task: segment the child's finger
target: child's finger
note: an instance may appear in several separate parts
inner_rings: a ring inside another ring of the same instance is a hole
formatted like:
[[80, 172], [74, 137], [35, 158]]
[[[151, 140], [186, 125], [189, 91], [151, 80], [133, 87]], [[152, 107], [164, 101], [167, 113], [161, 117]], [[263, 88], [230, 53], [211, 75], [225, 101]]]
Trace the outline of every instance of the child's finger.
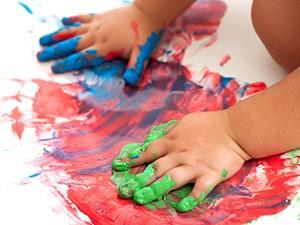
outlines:
[[135, 162], [136, 165], [141, 165], [143, 164], [152, 162], [157, 159], [167, 154], [168, 147], [166, 141], [165, 143], [165, 139], [162, 138], [152, 142], [145, 151], [139, 152], [141, 153], [133, 158], [132, 158]]
[[85, 15], [79, 15], [68, 17], [66, 17], [62, 19], [62, 23], [65, 25], [73, 25], [73, 24], [78, 22], [81, 23], [86, 23], [90, 22], [94, 18], [95, 14], [87, 14]]
[[122, 197], [127, 198], [131, 198], [133, 193], [143, 187], [152, 183], [174, 168], [175, 168], [179, 165], [177, 161], [173, 160], [169, 157], [166, 156], [148, 165], [142, 173], [137, 174], [134, 176], [129, 177], [129, 179], [124, 179], [120, 186], [119, 187], [119, 192]]
[[192, 181], [195, 177], [195, 175], [190, 167], [186, 166], [182, 166], [174, 169], [173, 169], [160, 179], [149, 186], [143, 188], [134, 192], [134, 194], [133, 198], [136, 203], [141, 204], [146, 204], [161, 198], [163, 194], [167, 194], [169, 192], [174, 189], [179, 188], [188, 183]]
[[41, 46], [50, 46], [59, 42], [69, 39], [78, 35], [84, 34], [88, 29], [86, 26], [79, 26], [81, 27], [76, 27], [68, 29], [67, 28], [61, 29], [55, 32], [42, 36], [39, 41]]
[[88, 47], [91, 43], [91, 39], [86, 37], [88, 36], [77, 36], [65, 41], [63, 41], [50, 47], [48, 47], [39, 52], [37, 56], [38, 60], [42, 62], [46, 61], [60, 58], [65, 57], [83, 49]]
[[[144, 164], [148, 162], [151, 162], [160, 157], [164, 156], [167, 152], [167, 147], [164, 142], [164, 141], [160, 139], [156, 141], [154, 141], [145, 151], [143, 145], [139, 146], [132, 145], [130, 148], [123, 148], [121, 152], [120, 155], [123, 157], [120, 157], [120, 156], [113, 160], [113, 168], [118, 171], [122, 171], [127, 170], [132, 167], [138, 166]], [[127, 150], [125, 154], [121, 153], [125, 150]], [[125, 146], [126, 147], [130, 145]]]
[[142, 74], [153, 52], [159, 43], [161, 34], [161, 32], [157, 33], [153, 32], [149, 37], [144, 45], [140, 46], [137, 46], [133, 49], [129, 60], [128, 67], [123, 76], [124, 79], [126, 83], [132, 86], [137, 86], [140, 80], [141, 80]]
[[68, 72], [73, 70], [77, 70], [89, 67], [96, 66], [103, 64], [105, 61], [104, 57], [100, 56], [95, 49], [90, 49], [83, 52], [79, 52], [72, 55], [68, 57], [53, 64], [51, 68], [53, 72], [58, 74]]
[[218, 184], [222, 181], [222, 177], [215, 173], [211, 173], [213, 174], [208, 174], [197, 179], [194, 187], [192, 191], [188, 196], [184, 198], [179, 202], [178, 202], [176, 206], [176, 210], [180, 212], [185, 212], [190, 211], [196, 207], [203, 202], [210, 191]]

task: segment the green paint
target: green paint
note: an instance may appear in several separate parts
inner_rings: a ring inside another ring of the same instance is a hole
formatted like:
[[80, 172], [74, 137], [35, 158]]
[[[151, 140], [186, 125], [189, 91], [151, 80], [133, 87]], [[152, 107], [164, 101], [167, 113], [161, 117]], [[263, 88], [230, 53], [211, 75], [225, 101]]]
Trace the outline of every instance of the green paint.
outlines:
[[143, 172], [136, 175], [134, 174], [127, 175], [126, 177], [123, 177], [123, 179], [118, 188], [119, 193], [121, 197], [126, 198], [130, 198], [132, 197], [134, 192], [141, 189], [143, 187], [147, 185], [147, 183], [151, 177], [152, 178], [155, 175], [153, 165], [149, 164]]
[[288, 159], [292, 159], [298, 157], [300, 157], [300, 148], [296, 148], [298, 149], [295, 149], [285, 153], [285, 154], [282, 155], [283, 158]]
[[199, 198], [197, 200], [194, 196], [190, 196], [186, 197], [179, 202], [176, 207], [176, 210], [180, 212], [185, 212], [189, 211], [193, 209], [205, 200], [206, 196], [206, 192], [202, 192]]
[[146, 138], [143, 144], [139, 143], [133, 143], [125, 145], [121, 150], [118, 156], [113, 160], [112, 165], [114, 170], [119, 171], [124, 171], [129, 169], [129, 166], [133, 166], [135, 162], [130, 160], [126, 161], [126, 157], [133, 160], [139, 157], [141, 153], [145, 151], [150, 144], [154, 141], [165, 136], [168, 132], [168, 128], [169, 128], [177, 123], [176, 119], [171, 121], [164, 124], [162, 124], [155, 126], [151, 129], [149, 134]]
[[[204, 201], [206, 194], [204, 191], [198, 199], [196, 199], [189, 195], [195, 185], [189, 184], [177, 190], [172, 191], [170, 194], [164, 194], [167, 192], [177, 184], [172, 180], [170, 176], [165, 176], [160, 180], [155, 182], [149, 186], [146, 186], [151, 178], [155, 176], [154, 169], [156, 165], [155, 163], [149, 164], [142, 173], [136, 174], [135, 175], [129, 167], [135, 165], [134, 159], [138, 158], [142, 152], [144, 152], [151, 143], [156, 140], [165, 136], [169, 131], [170, 127], [176, 124], [178, 122], [173, 120], [167, 123], [158, 125], [153, 127], [143, 143], [134, 143], [124, 146], [117, 157], [112, 161], [113, 169], [113, 174], [112, 179], [117, 186], [120, 196], [124, 198], [133, 198], [134, 201], [139, 204], [145, 204], [146, 207], [152, 210], [163, 208], [169, 206], [176, 209], [177, 211], [184, 212], [191, 210]], [[157, 156], [154, 152], [153, 157], [157, 158]], [[215, 187], [211, 184], [211, 190]]]
[[139, 157], [140, 153], [143, 151], [144, 151], [143, 145], [139, 143], [130, 143], [132, 144], [125, 145], [122, 149], [119, 155], [113, 160], [112, 165], [114, 170], [121, 171], [125, 171], [129, 169], [129, 166], [135, 165], [133, 164], [136, 162], [132, 161], [122, 161], [128, 157], [130, 158], [130, 159]]
[[155, 126], [151, 129], [149, 134], [146, 138], [144, 143], [144, 147], [146, 148], [154, 141], [163, 137], [168, 134], [169, 130], [167, 129], [169, 128], [177, 123], [177, 121], [175, 120], [173, 120], [166, 123]]
[[297, 148], [282, 155], [282, 158], [287, 159], [289, 159], [291, 164], [300, 164], [300, 148]]
[[226, 181], [226, 179], [228, 175], [228, 170], [224, 169], [223, 168], [221, 175], [224, 181], [225, 179]]
[[167, 175], [162, 178], [162, 179], [155, 182], [149, 186], [143, 188], [134, 192], [134, 196], [133, 197], [134, 201], [138, 204], [146, 204], [158, 199], [161, 199], [164, 193], [165, 193], [175, 186], [176, 184], [169, 175]]

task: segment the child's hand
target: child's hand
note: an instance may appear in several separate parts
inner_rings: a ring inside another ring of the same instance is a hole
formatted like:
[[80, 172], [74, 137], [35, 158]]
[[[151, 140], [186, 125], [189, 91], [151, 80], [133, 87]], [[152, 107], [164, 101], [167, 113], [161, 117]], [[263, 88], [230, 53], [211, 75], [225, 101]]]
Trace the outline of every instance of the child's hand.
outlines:
[[53, 64], [52, 69], [54, 73], [63, 73], [69, 71], [76, 70], [99, 65], [107, 60], [111, 60], [115, 58], [125, 58], [129, 59], [128, 67], [124, 75], [125, 81], [129, 84], [135, 86], [138, 82], [145, 67], [152, 54], [159, 42], [163, 25], [148, 16], [133, 5], [131, 6], [112, 10], [99, 15], [83, 15], [71, 17], [63, 19], [63, 23], [68, 27], [44, 36], [40, 40], [40, 44], [47, 47], [37, 54], [38, 59], [42, 62], [55, 59], [65, 58]]
[[129, 198], [133, 196], [134, 201], [139, 204], [146, 204], [161, 198], [162, 195], [181, 187], [189, 183], [195, 183], [194, 188], [189, 196], [183, 199], [177, 204], [176, 209], [181, 212], [189, 211], [195, 207], [205, 199], [207, 195], [216, 185], [234, 175], [241, 167], [245, 160], [249, 160], [250, 156], [235, 142], [234, 135], [231, 129], [230, 121], [226, 111], [218, 111], [220, 112], [198, 113], [193, 113], [186, 116], [164, 137], [155, 141], [144, 151], [133, 151], [120, 162], [126, 162], [125, 167], [130, 167], [147, 163], [151, 163], [142, 173], [135, 176], [134, 179], [130, 179], [121, 184], [119, 188], [120, 193], [125, 197]]

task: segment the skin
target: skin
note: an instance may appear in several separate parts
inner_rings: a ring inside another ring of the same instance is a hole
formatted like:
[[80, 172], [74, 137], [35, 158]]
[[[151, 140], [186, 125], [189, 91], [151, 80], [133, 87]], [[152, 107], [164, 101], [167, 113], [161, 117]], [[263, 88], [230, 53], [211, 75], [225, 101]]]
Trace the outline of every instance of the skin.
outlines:
[[[144, 204], [159, 199], [162, 195], [179, 188], [189, 183], [195, 184], [190, 194], [175, 205], [176, 209], [181, 212], [189, 211], [201, 203], [207, 194], [218, 184], [234, 175], [241, 167], [245, 161], [254, 158], [260, 158], [288, 151], [300, 146], [300, 100], [300, 68], [300, 44], [299, 39], [300, 25], [299, 0], [289, 0], [285, 1], [275, 0], [271, 3], [266, 0], [255, 0], [253, 5], [252, 18], [254, 26], [259, 36], [274, 59], [278, 63], [290, 73], [286, 77], [273, 86], [258, 94], [245, 100], [226, 110], [216, 112], [192, 113], [184, 117], [169, 131], [146, 143], [143, 149], [118, 158], [113, 163], [114, 168], [127, 174], [128, 180], [138, 181], [137, 188], [130, 189], [123, 197], [132, 197], [137, 203]], [[106, 59], [110, 52], [118, 53], [113, 58], [117, 56], [129, 59], [129, 68], [134, 68], [137, 63], [141, 48], [153, 33], [157, 34], [170, 22], [183, 12], [194, 1], [152, 0], [136, 0], [131, 6], [109, 11], [103, 14], [79, 16], [67, 19], [66, 23], [79, 21], [80, 25], [61, 32], [71, 32], [76, 33], [71, 37], [65, 38], [68, 40], [80, 36], [80, 43], [69, 53], [82, 52], [91, 49], [97, 51], [97, 55]], [[128, 173], [132, 167], [148, 163], [155, 165], [150, 172], [139, 176]], [[150, 54], [142, 62], [145, 67]]]

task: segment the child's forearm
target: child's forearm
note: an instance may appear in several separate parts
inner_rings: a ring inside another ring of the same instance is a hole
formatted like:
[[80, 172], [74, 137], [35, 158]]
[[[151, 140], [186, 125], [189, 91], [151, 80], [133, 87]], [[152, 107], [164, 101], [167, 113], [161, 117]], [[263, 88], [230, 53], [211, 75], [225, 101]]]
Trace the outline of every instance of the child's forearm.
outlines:
[[246, 100], [239, 103], [228, 110], [228, 114], [231, 120], [232, 127], [236, 140], [248, 153], [250, 155], [255, 158], [263, 157], [287, 151], [300, 146], [300, 67], [275, 85], [264, 91]]
[[195, 0], [135, 0], [134, 2], [135, 6], [146, 13], [147, 15], [163, 24], [163, 26], [167, 25], [168, 24], [185, 11], [194, 1]]

